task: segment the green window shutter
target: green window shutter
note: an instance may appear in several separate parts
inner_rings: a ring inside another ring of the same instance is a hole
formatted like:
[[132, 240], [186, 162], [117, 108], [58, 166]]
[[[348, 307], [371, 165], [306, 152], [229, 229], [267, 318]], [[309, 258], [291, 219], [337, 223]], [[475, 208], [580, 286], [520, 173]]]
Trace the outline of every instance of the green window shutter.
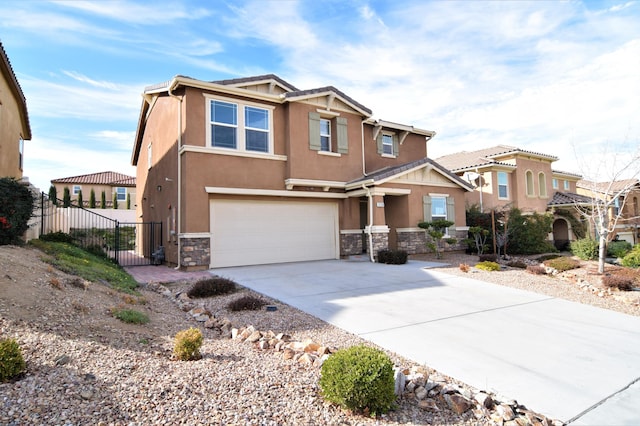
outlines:
[[338, 153], [344, 154], [348, 153], [348, 140], [347, 123], [347, 119], [343, 117], [336, 117], [337, 137], [337, 147]]
[[382, 136], [382, 132], [379, 132], [377, 137], [376, 140], [377, 144], [377, 148], [378, 154], [383, 154], [383, 149]]
[[397, 135], [393, 135], [392, 139], [393, 141], [393, 154], [394, 156], [398, 156], [399, 152], [399, 144], [398, 137]]
[[451, 235], [455, 235], [454, 233], [455, 229], [455, 199], [452, 197], [447, 197], [446, 199], [447, 215], [447, 220], [453, 222], [454, 222], [454, 226], [453, 224], [449, 229], [449, 234]]
[[430, 222], [432, 221], [431, 210], [431, 198], [432, 197], [424, 195], [426, 196], [423, 196], [423, 203], [424, 221], [426, 222]]
[[320, 136], [320, 114], [316, 112], [309, 112], [309, 146], [311, 150], [320, 151], [321, 147]]

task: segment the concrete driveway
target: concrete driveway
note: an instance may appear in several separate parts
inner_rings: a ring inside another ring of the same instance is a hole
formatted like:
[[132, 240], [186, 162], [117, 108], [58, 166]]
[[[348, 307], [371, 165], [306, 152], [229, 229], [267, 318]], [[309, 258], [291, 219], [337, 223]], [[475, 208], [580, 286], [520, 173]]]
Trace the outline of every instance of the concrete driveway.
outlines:
[[385, 265], [359, 261], [333, 260], [218, 269], [211, 272], [233, 279], [244, 286], [293, 306], [399, 354], [480, 389], [488, 390], [513, 399], [533, 410], [553, 418], [579, 425], [640, 425], [640, 318], [534, 293], [450, 275], [430, 269], [427, 262], [411, 261], [405, 265]]

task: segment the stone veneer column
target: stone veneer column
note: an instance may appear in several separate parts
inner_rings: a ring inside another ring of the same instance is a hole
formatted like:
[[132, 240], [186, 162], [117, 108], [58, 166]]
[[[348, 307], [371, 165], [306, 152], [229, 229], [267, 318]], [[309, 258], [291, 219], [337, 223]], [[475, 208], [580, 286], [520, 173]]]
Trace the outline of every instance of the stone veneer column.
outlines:
[[189, 271], [198, 270], [204, 270], [209, 269], [211, 257], [210, 246], [210, 237], [181, 237], [181, 245], [180, 262], [181, 268]]
[[363, 231], [360, 229], [353, 230], [340, 230], [340, 256], [360, 255], [363, 251], [363, 240], [362, 235]]
[[[367, 248], [367, 253], [373, 253], [376, 257], [378, 251], [383, 250], [387, 250], [389, 247], [389, 241], [388, 236], [389, 230], [388, 226], [384, 225], [380, 226], [367, 227], [365, 228]], [[371, 235], [371, 240], [370, 242], [369, 235], [368, 235], [370, 231]], [[370, 246], [372, 243], [373, 247]]]
[[426, 231], [421, 228], [418, 227], [414, 228], [396, 228], [397, 238], [397, 249], [405, 251], [409, 254], [418, 254], [428, 252], [426, 244], [427, 240]]

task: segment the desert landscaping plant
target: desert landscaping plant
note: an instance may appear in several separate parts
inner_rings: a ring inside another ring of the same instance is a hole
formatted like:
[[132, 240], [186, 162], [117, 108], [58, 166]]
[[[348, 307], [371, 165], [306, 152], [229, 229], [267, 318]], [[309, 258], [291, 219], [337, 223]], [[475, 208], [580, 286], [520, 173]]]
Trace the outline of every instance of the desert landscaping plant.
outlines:
[[203, 343], [203, 337], [202, 333], [199, 329], [192, 327], [191, 328], [178, 332], [175, 336], [173, 353], [176, 358], [183, 361], [196, 360], [201, 358], [200, 349]]
[[555, 258], [542, 262], [547, 266], [553, 268], [560, 272], [563, 272], [568, 270], [575, 269], [580, 267], [580, 261], [564, 256], [559, 257]]
[[485, 249], [487, 240], [489, 236], [490, 231], [480, 226], [471, 226], [468, 232], [471, 236], [470, 241], [474, 244], [476, 251], [479, 256], [482, 255]]
[[95, 209], [96, 207], [96, 198], [94, 189], [91, 189], [89, 203], [89, 208]]
[[622, 258], [628, 254], [633, 248], [632, 244], [626, 241], [622, 240], [614, 240], [609, 243], [607, 247], [607, 255], [613, 257], [618, 258]]
[[16, 377], [22, 373], [26, 368], [26, 362], [25, 362], [19, 345], [15, 339], [9, 338], [0, 340], [0, 383], [3, 383]]
[[187, 291], [187, 295], [191, 298], [202, 298], [227, 294], [235, 292], [237, 288], [237, 284], [232, 280], [222, 277], [214, 277], [202, 279], [194, 283], [191, 288]]
[[583, 260], [592, 260], [598, 258], [598, 250], [599, 242], [591, 238], [584, 238], [572, 242], [570, 245], [570, 249], [573, 254]]
[[629, 253], [622, 258], [621, 263], [622, 265], [627, 267], [636, 268], [640, 267], [640, 244], [637, 244]]
[[126, 323], [133, 324], [145, 324], [149, 322], [149, 317], [145, 313], [135, 310], [131, 309], [119, 308], [120, 307], [112, 309], [112, 313], [114, 317]]
[[615, 275], [604, 275], [602, 278], [602, 282], [603, 286], [610, 288], [615, 288], [622, 291], [632, 291], [635, 287], [635, 283], [633, 278], [623, 276]]
[[526, 267], [526, 272], [527, 272], [534, 275], [545, 275], [546, 273], [546, 268], [542, 266], [538, 265], [530, 265]]
[[378, 263], [391, 264], [405, 264], [408, 259], [408, 253], [403, 250], [380, 250], [377, 254]]
[[391, 409], [395, 402], [393, 364], [388, 356], [381, 350], [362, 345], [358, 345], [337, 351], [324, 362], [321, 369], [321, 377], [319, 383], [323, 397], [328, 401], [350, 410], [372, 414], [372, 415], [385, 413]]
[[446, 237], [446, 229], [454, 225], [454, 222], [442, 219], [438, 219], [431, 222], [422, 222], [418, 223], [418, 227], [425, 229], [430, 238], [426, 244], [429, 249], [434, 252], [438, 259], [442, 258], [442, 249], [443, 251], [442, 243], [443, 241], [449, 244], [455, 244], [456, 240], [453, 238]]
[[13, 178], [4, 177], [0, 179], [0, 245], [19, 244], [23, 243], [22, 237], [28, 228], [28, 223], [34, 208], [34, 197], [28, 186]]
[[495, 262], [487, 261], [483, 261], [485, 262], [480, 262], [475, 265], [476, 268], [481, 270], [490, 271], [497, 271], [501, 270], [501, 268], [499, 264]]
[[227, 308], [231, 311], [256, 310], [260, 309], [268, 303], [266, 301], [258, 297], [250, 295], [246, 295], [239, 298], [228, 303]]

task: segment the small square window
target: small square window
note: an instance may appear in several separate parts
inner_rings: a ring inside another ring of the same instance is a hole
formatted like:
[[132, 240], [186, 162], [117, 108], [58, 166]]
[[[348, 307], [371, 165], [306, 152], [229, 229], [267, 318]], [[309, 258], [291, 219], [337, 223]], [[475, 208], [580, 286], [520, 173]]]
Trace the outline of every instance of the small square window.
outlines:
[[73, 195], [78, 195], [81, 190], [81, 186], [79, 185], [74, 185], [73, 188]]
[[120, 201], [125, 201], [126, 199], [126, 188], [124, 187], [117, 187], [116, 190], [117, 196], [117, 200]]

